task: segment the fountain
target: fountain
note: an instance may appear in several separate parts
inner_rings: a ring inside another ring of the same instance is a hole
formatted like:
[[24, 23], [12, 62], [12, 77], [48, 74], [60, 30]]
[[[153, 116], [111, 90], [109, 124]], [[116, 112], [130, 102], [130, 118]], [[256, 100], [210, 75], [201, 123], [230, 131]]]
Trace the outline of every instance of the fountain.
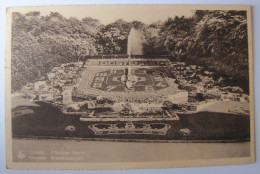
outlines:
[[143, 43], [142, 34], [137, 30], [133, 28], [131, 28], [128, 38], [127, 50], [127, 54], [128, 54], [130, 58], [131, 56], [132, 55], [143, 55]]

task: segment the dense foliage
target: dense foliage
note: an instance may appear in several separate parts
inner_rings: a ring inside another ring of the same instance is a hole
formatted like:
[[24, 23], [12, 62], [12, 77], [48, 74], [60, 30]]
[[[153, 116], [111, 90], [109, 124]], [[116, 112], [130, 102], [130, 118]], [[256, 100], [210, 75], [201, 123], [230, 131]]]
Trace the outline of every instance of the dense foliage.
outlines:
[[181, 17], [169, 18], [166, 22], [159, 21], [149, 25], [146, 25], [139, 21], [127, 22], [120, 19], [108, 25], [102, 25], [98, 20], [87, 17], [80, 20], [75, 18], [66, 18], [58, 13], [53, 12], [46, 16], [41, 16], [40, 12], [34, 11], [25, 14], [17, 13], [13, 13], [12, 32], [12, 90], [14, 91], [19, 89], [28, 82], [32, 82], [40, 79], [46, 75], [53, 67], [67, 62], [85, 60], [87, 56], [122, 54], [126, 54], [127, 50], [127, 38], [131, 28], [134, 27], [140, 30], [143, 35], [144, 45], [143, 51], [145, 55], [172, 55], [178, 61], [183, 61], [194, 64], [199, 64], [208, 68], [216, 73], [218, 77], [223, 76], [233, 84], [238, 84], [248, 91], [248, 51], [246, 11], [203, 11], [196, 11], [192, 17]]

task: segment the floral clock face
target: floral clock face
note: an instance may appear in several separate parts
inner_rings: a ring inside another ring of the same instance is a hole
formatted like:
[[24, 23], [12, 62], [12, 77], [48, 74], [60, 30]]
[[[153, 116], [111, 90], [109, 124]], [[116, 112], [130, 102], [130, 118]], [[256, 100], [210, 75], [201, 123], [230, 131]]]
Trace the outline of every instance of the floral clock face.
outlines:
[[160, 71], [156, 70], [151, 70], [143, 68], [137, 69], [132, 69], [128, 70], [127, 68], [123, 69], [116, 69], [104, 71], [96, 73], [93, 79], [91, 84], [91, 88], [93, 88], [104, 91], [110, 92], [115, 91], [121, 92], [128, 91], [138, 92], [147, 91], [151, 91], [151, 92], [163, 89], [169, 86], [165, 78], [166, 77], [164, 73]]

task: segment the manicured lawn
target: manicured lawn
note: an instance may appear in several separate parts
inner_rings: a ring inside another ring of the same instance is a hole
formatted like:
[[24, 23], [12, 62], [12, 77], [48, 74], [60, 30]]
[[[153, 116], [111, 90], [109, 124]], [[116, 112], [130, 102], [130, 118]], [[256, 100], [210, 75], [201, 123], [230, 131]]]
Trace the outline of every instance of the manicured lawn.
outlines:
[[[19, 106], [12, 109], [13, 113], [12, 118], [12, 129], [14, 137], [52, 137], [61, 138], [71, 136], [81, 138], [96, 138], [119, 139], [138, 139], [161, 140], [233, 140], [238, 141], [245, 140], [249, 140], [250, 134], [250, 121], [249, 116], [220, 113], [204, 112], [193, 114], [179, 114], [180, 120], [176, 121], [163, 121], [163, 123], [170, 124], [171, 126], [166, 135], [95, 135], [87, 126], [96, 122], [82, 122], [78, 120], [80, 116], [74, 115], [66, 115], [61, 113], [59, 109], [55, 108], [48, 104], [44, 103], [37, 103], [41, 106]], [[70, 135], [65, 131], [65, 127], [70, 125], [72, 125], [77, 129], [74, 133]], [[19, 113], [20, 109], [29, 109], [33, 111], [33, 113], [20, 114], [19, 116], [15, 116], [15, 113]], [[180, 133], [180, 129], [184, 129], [186, 128], [190, 130], [190, 135], [186, 136]], [[140, 123], [150, 123], [148, 122], [137, 122]], [[112, 124], [116, 122], [108, 122]], [[155, 122], [159, 124], [159, 121]]]

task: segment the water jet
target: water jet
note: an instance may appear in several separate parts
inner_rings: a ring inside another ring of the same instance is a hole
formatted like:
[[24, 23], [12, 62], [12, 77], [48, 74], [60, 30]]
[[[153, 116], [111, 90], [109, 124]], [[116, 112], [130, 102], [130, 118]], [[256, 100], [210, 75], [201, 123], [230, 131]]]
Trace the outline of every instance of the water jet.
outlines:
[[130, 59], [131, 55], [143, 55], [143, 42], [142, 35], [140, 31], [134, 28], [131, 28], [128, 38], [127, 49], [127, 54], [129, 57]]

